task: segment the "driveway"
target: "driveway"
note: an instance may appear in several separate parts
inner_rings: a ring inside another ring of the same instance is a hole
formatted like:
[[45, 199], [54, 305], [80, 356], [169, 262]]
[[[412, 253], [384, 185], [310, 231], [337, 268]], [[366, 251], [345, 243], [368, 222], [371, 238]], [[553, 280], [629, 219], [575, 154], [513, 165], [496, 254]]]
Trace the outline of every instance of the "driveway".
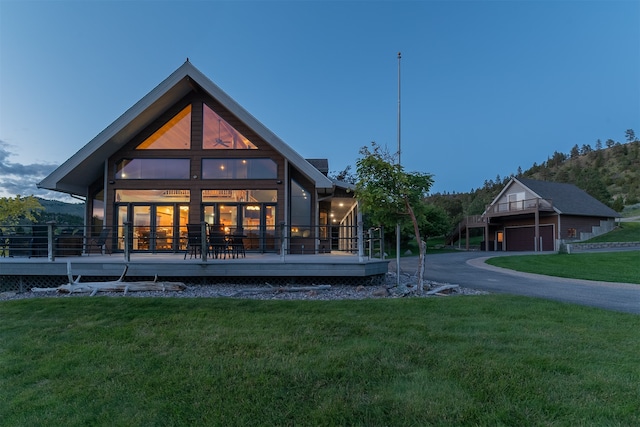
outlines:
[[[443, 254], [427, 255], [424, 278], [431, 281], [456, 284], [466, 287], [497, 293], [504, 293], [541, 298], [601, 308], [608, 310], [640, 314], [640, 285], [621, 283], [614, 283], [561, 278], [518, 272], [488, 265], [483, 262], [488, 258], [485, 252], [457, 252]], [[418, 257], [407, 257], [400, 260], [401, 272], [413, 275], [417, 272]], [[389, 264], [389, 271], [395, 271], [397, 261], [393, 258]], [[521, 255], [524, 253], [515, 253], [509, 255]]]

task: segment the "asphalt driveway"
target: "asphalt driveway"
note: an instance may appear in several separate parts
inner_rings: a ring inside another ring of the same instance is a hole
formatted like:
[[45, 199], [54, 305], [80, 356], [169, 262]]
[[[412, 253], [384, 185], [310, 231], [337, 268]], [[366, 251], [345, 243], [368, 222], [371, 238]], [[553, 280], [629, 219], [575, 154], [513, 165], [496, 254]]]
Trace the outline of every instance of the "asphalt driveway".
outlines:
[[[456, 284], [466, 287], [497, 293], [504, 293], [541, 298], [602, 308], [608, 310], [640, 314], [640, 285], [621, 283], [614, 283], [561, 278], [518, 272], [487, 265], [483, 262], [488, 258], [485, 252], [458, 252], [454, 253], [427, 255], [424, 279], [431, 281]], [[401, 272], [413, 275], [417, 272], [418, 257], [413, 257], [401, 258], [400, 264]], [[389, 264], [389, 271], [395, 271], [397, 260], [393, 259]]]

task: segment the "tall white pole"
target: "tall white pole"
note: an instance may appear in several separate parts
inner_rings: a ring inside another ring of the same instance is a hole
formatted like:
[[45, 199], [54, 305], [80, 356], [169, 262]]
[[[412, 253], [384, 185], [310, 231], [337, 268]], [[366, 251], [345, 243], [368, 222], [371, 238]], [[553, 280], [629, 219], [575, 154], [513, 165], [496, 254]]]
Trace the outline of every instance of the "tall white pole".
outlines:
[[[397, 163], [399, 167], [401, 164], [401, 83], [400, 75], [401, 67], [400, 69], [401, 59], [401, 52], [398, 52], [397, 59], [398, 57], [398, 97], [397, 120]], [[400, 284], [400, 245], [401, 241], [400, 234], [401, 227], [399, 221], [396, 226], [396, 262], [397, 282], [396, 284], [399, 288]]]

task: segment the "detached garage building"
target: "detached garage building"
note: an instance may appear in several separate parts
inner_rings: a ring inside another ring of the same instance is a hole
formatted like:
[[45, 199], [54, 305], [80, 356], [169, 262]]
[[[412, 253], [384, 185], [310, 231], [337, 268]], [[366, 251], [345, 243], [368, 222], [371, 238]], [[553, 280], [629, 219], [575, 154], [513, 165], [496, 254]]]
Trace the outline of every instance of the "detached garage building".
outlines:
[[467, 221], [467, 227], [483, 227], [485, 231], [485, 250], [506, 251], [557, 251], [561, 243], [588, 239], [592, 236], [609, 231], [615, 227], [615, 219], [621, 216], [615, 211], [572, 184], [550, 182], [519, 178], [512, 178], [479, 218]]

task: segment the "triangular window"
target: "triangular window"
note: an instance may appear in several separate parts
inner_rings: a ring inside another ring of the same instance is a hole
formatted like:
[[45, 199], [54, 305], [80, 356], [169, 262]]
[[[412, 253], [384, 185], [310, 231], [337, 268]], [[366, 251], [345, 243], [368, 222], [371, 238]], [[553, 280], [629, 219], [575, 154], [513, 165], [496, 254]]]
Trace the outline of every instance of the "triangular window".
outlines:
[[166, 123], [143, 142], [135, 149], [142, 150], [148, 149], [151, 150], [162, 149], [173, 150], [177, 149], [184, 150], [190, 149], [191, 143], [191, 105], [188, 106]]
[[258, 148], [223, 119], [209, 107], [205, 103], [204, 108], [204, 115], [203, 120], [204, 124], [203, 135], [203, 149], [234, 149], [238, 150], [255, 149]]

